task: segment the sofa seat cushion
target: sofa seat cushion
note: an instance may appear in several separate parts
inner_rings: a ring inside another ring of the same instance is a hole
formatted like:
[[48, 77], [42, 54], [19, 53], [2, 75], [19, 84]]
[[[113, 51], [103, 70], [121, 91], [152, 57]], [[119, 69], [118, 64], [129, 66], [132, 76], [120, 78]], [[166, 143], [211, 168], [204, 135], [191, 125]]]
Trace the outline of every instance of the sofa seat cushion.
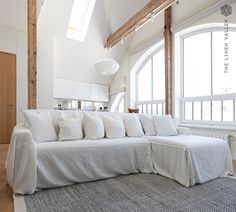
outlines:
[[153, 169], [151, 157], [151, 146], [148, 140], [143, 138], [125, 138], [119, 139], [84, 140], [61, 142], [40, 143], [35, 145], [37, 154], [37, 188], [46, 188], [69, 185], [75, 183], [103, 179], [123, 174], [138, 173], [138, 172], [149, 173], [153, 173]]

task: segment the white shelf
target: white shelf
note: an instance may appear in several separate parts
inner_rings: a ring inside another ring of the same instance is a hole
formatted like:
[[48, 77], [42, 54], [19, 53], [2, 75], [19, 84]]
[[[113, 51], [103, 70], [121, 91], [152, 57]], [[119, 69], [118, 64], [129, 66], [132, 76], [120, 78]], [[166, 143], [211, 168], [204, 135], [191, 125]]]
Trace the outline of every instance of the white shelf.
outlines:
[[74, 80], [70, 80], [57, 78], [54, 78], [54, 98], [71, 99], [76, 99], [89, 101], [108, 102], [109, 100], [109, 87], [105, 85], [101, 85], [93, 83], [87, 83]]

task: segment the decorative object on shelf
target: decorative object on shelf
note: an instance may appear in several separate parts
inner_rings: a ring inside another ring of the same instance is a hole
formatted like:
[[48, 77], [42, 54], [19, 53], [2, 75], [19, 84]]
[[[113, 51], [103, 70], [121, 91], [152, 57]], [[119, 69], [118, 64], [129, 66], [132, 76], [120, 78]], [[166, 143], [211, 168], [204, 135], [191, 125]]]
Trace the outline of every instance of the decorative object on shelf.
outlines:
[[131, 113], [139, 113], [139, 109], [136, 109], [128, 108], [128, 112]]
[[[109, 56], [106, 56], [101, 58], [95, 63], [95, 67], [98, 72], [103, 75], [111, 75], [115, 74], [118, 70], [120, 66], [119, 65], [114, 59]], [[105, 37], [106, 41], [108, 37], [108, 32], [107, 28], [108, 24], [108, 1], [106, 0], [106, 39]], [[108, 48], [108, 52], [109, 54], [109, 50]]]

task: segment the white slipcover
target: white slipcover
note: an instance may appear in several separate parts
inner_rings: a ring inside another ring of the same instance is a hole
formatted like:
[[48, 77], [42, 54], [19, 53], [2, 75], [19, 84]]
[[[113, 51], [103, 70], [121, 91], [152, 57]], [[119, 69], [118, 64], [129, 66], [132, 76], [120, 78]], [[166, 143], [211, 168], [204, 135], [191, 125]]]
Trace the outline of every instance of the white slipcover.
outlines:
[[98, 140], [85, 140], [61, 142], [33, 143], [31, 132], [23, 126], [16, 126], [13, 132], [12, 138], [6, 164], [7, 168], [7, 181], [8, 183], [15, 193], [26, 194], [32, 194], [38, 189], [69, 185], [75, 183], [102, 179], [116, 176], [122, 174], [139, 173], [137, 172], [148, 173], [154, 173], [151, 157], [151, 146], [147, 139], [141, 138], [104, 139]]
[[221, 139], [197, 136], [185, 135], [181, 135], [179, 136], [145, 136], [152, 144], [152, 154], [153, 164], [156, 172], [164, 176], [174, 179], [183, 185], [187, 187], [195, 185], [197, 183], [203, 183], [218, 177], [224, 177], [229, 174], [233, 174], [232, 163], [232, 159], [228, 143]]

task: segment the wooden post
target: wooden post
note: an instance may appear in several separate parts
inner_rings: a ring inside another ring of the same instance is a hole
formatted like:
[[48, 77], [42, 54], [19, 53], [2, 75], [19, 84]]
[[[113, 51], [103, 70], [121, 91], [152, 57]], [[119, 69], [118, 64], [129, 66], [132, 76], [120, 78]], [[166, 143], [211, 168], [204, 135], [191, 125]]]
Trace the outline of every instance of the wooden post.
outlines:
[[165, 94], [166, 110], [165, 108], [166, 114], [170, 114], [173, 115], [172, 106], [172, 37], [171, 26], [172, 20], [171, 22], [172, 16], [171, 11], [171, 7], [170, 7], [164, 11], [164, 23], [165, 21], [164, 34], [165, 52]]
[[37, 1], [35, 0], [28, 0], [28, 109], [36, 109], [37, 105], [37, 12], [36, 7]]

